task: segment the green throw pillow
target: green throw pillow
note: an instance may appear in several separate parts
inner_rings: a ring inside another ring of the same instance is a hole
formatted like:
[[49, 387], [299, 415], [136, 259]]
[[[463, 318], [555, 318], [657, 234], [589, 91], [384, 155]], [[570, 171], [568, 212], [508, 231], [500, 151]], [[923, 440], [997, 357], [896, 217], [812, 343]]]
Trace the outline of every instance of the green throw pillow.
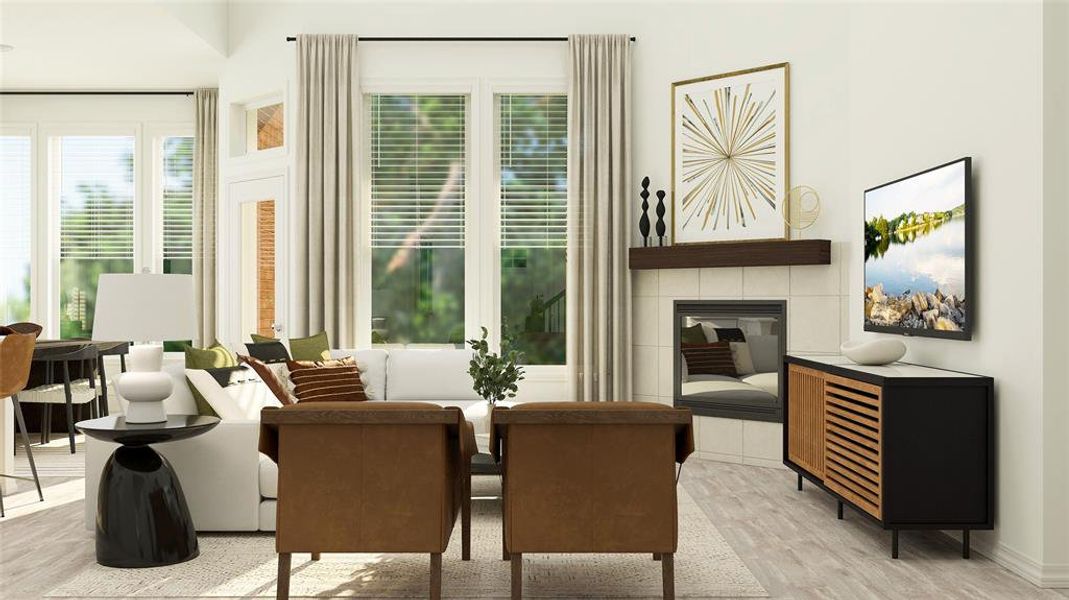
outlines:
[[681, 330], [680, 342], [684, 344], [704, 344], [709, 343], [707, 339], [701, 324], [696, 324], [690, 327], [683, 327]]
[[314, 361], [331, 359], [330, 348], [326, 330], [319, 333], [305, 338], [289, 338], [289, 345], [290, 353], [293, 360], [310, 360]]
[[[291, 359], [303, 361], [308, 360], [312, 361], [327, 360], [331, 359], [329, 342], [326, 330], [317, 334], [303, 338], [290, 338], [288, 342]], [[279, 341], [275, 338], [269, 337], [256, 334], [249, 334], [254, 343], [261, 343]]]
[[[238, 361], [236, 356], [218, 342], [207, 348], [195, 348], [191, 346], [185, 346], [185, 367], [189, 369], [208, 369], [238, 366]], [[199, 414], [203, 416], [218, 416], [204, 397], [188, 379], [187, 381], [197, 406]]]

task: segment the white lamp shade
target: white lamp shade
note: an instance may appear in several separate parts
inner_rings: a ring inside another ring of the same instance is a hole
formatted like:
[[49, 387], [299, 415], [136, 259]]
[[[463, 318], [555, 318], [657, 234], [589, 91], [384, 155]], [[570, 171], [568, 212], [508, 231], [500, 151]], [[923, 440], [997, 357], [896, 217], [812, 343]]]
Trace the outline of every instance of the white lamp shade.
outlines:
[[92, 336], [95, 341], [150, 341], [185, 340], [195, 337], [196, 329], [193, 279], [191, 275], [171, 274], [100, 274], [98, 282]]

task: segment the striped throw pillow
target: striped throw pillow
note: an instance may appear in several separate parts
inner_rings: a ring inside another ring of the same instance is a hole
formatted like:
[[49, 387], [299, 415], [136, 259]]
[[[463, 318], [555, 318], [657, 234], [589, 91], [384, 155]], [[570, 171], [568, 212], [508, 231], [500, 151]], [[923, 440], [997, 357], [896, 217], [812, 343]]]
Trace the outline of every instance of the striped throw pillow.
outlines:
[[738, 377], [731, 350], [730, 342], [724, 341], [705, 344], [681, 344], [681, 351], [687, 363], [687, 369], [688, 375], [706, 374]]
[[351, 356], [335, 360], [313, 361], [288, 361], [289, 376], [293, 386], [293, 393], [299, 403], [333, 401], [368, 401], [356, 362]]

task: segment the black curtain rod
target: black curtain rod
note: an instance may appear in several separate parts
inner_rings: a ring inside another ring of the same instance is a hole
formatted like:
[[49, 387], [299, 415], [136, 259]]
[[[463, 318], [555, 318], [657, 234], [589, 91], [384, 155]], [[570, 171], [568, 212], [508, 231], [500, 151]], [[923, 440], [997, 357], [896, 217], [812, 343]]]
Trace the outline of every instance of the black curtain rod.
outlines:
[[[568, 41], [568, 37], [417, 37], [378, 37], [370, 36], [358, 38], [360, 42], [561, 42]], [[288, 36], [285, 41], [290, 42], [296, 41], [296, 36]], [[636, 37], [632, 36], [629, 41], [636, 42]]]
[[190, 96], [195, 93], [192, 91], [14, 91], [0, 90], [0, 95], [177, 95]]

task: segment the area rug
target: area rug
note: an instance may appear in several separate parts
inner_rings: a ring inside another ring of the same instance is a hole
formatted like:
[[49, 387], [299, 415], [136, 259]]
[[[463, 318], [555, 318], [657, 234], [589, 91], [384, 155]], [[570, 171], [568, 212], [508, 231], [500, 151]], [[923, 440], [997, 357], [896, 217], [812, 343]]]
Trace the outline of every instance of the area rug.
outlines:
[[[201, 552], [197, 559], [171, 567], [123, 570], [92, 565], [49, 593], [47, 597], [144, 598], [275, 597], [277, 565], [272, 534], [203, 534], [199, 537]], [[661, 567], [647, 555], [604, 555], [594, 554], [538, 555], [524, 555], [524, 595], [528, 598], [659, 598], [661, 594]], [[313, 563], [307, 554], [293, 555], [290, 597], [403, 598], [426, 598], [429, 578], [429, 557], [425, 555], [323, 554], [321, 560]], [[688, 494], [679, 487], [679, 546], [675, 561], [676, 595], [683, 598], [766, 597], [767, 593]], [[443, 561], [443, 596], [447, 598], [508, 598], [510, 594], [510, 563], [500, 560], [501, 529], [499, 500], [485, 498], [498, 490], [496, 478], [476, 478], [473, 503], [471, 562], [460, 560], [460, 533], [459, 519]]]

